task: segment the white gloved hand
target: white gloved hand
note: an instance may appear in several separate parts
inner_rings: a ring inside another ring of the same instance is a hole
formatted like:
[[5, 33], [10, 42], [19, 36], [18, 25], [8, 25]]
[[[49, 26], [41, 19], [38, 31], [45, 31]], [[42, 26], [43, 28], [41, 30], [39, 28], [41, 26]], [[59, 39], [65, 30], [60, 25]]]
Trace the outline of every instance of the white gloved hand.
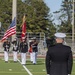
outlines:
[[46, 74], [49, 75], [51, 74]]
[[72, 74], [67, 74], [70, 75]]

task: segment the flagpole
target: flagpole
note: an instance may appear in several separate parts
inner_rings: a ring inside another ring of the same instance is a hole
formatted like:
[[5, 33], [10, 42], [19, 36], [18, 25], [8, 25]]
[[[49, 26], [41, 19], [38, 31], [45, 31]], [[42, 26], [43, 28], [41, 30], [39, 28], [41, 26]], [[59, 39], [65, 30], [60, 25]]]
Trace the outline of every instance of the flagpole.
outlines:
[[[13, 20], [15, 16], [17, 20], [17, 0], [13, 0], [12, 5], [12, 20]], [[12, 35], [12, 42], [16, 36], [16, 34]]]
[[75, 32], [74, 27], [75, 29], [74, 24], [74, 8], [75, 10], [74, 5], [75, 0], [73, 0], [72, 8], [73, 6], [72, 11], [73, 9], [72, 16], [72, 48], [74, 51], [74, 30]]

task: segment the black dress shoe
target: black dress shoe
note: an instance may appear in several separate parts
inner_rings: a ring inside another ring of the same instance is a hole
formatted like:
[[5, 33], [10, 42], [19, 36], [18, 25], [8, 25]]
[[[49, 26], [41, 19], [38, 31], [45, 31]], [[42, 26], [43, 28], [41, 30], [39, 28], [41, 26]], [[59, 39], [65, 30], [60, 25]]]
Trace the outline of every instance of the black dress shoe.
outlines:
[[5, 63], [8, 63], [8, 61], [5, 61]]
[[14, 63], [17, 63], [17, 61], [14, 61]]
[[35, 65], [36, 65], [36, 63], [32, 63]]

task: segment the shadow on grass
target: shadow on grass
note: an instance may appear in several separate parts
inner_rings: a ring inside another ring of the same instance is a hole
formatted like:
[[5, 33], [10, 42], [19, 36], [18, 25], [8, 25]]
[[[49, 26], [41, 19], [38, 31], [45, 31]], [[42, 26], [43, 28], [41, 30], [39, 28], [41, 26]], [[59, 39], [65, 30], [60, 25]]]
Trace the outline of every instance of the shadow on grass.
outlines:
[[[44, 61], [40, 60], [37, 60], [37, 64], [34, 64], [37, 65], [44, 65], [45, 64]], [[33, 63], [31, 61], [27, 60], [26, 63], [26, 65], [34, 65]], [[15, 62], [12, 60], [8, 62], [13, 63], [20, 63], [18, 62], [19, 61]]]
[[18, 62], [19, 61], [15, 62], [11, 60], [11, 61], [8, 62], [13, 63], [20, 63]]
[[[36, 62], [38, 63], [36, 64], [35, 65], [37, 65], [44, 65], [44, 62], [40, 60]], [[34, 65], [34, 64], [32, 62], [28, 61], [27, 60], [26, 65]]]

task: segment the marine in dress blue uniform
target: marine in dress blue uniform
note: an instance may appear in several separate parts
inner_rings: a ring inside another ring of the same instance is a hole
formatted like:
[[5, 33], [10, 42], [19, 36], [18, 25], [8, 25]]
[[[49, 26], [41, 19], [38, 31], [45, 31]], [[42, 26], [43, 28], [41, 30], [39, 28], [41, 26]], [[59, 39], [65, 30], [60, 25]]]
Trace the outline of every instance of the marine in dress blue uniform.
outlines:
[[46, 55], [46, 65], [47, 75], [70, 75], [72, 70], [73, 59], [72, 54], [71, 48], [69, 46], [63, 45], [64, 39], [66, 36], [64, 33], [55, 33], [56, 40], [55, 38], [56, 41], [56, 45], [55, 45], [51, 47], [49, 47], [49, 48]]
[[4, 58], [5, 62], [8, 62], [9, 56], [9, 55], [10, 43], [8, 39], [7, 38], [3, 44], [4, 50]]
[[36, 37], [34, 37], [31, 45], [32, 46], [32, 50], [33, 54], [32, 53], [33, 57], [33, 64], [36, 64], [37, 62], [37, 58], [38, 46], [38, 41], [37, 43]]
[[13, 45], [13, 61], [16, 62], [17, 62], [17, 55], [19, 48], [19, 41], [18, 43], [17, 39], [16, 37], [12, 43]]
[[26, 64], [26, 52], [28, 52], [28, 44], [26, 39], [23, 39], [21, 43], [20, 42], [20, 46], [21, 58], [21, 64], [24, 65]]

